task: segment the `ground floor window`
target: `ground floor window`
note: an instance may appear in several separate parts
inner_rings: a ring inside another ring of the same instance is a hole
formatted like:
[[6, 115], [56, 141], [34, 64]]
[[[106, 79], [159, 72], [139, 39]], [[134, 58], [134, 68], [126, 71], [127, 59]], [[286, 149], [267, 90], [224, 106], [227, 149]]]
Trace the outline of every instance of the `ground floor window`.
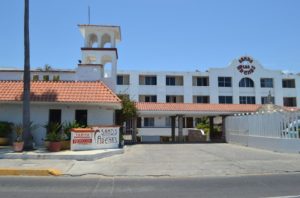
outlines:
[[51, 123], [56, 123], [60, 124], [61, 122], [61, 109], [50, 109], [49, 112], [49, 118], [48, 122]]
[[291, 107], [296, 107], [297, 106], [296, 97], [285, 97], [283, 98], [284, 106]]
[[145, 117], [144, 120], [144, 127], [154, 127], [154, 118], [152, 117]]
[[75, 113], [75, 118], [76, 122], [82, 126], [87, 126], [87, 110], [76, 110]]
[[240, 104], [255, 104], [256, 102], [255, 101], [255, 97], [253, 96], [240, 96]]
[[232, 96], [219, 96], [219, 104], [232, 104], [233, 103], [233, 99]]

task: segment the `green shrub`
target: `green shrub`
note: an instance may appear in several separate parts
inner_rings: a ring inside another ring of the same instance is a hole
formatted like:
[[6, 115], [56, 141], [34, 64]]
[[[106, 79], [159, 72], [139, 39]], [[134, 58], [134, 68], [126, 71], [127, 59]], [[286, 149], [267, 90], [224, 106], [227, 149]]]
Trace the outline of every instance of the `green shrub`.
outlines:
[[63, 124], [63, 130], [64, 134], [63, 135], [65, 140], [70, 140], [71, 138], [71, 129], [74, 128], [83, 128], [86, 126], [80, 126], [80, 124], [75, 121], [71, 122], [67, 122]]

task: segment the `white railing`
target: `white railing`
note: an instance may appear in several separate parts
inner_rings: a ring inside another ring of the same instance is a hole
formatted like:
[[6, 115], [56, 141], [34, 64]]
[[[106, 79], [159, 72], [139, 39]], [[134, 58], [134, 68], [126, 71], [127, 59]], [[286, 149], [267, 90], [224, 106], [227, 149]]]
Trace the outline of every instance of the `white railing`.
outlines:
[[298, 152], [300, 151], [300, 141], [299, 137], [300, 125], [300, 112], [275, 112], [273, 113], [258, 113], [246, 115], [232, 116], [227, 117], [225, 121], [226, 134], [226, 138], [227, 142], [238, 143], [243, 145], [256, 147], [279, 151]]

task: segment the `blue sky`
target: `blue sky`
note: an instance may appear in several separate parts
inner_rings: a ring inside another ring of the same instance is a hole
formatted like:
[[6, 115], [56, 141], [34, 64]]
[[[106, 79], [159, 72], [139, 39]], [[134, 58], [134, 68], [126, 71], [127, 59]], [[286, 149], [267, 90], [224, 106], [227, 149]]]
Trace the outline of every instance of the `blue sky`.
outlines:
[[[83, 44], [83, 40], [76, 24], [84, 24], [88, 23], [87, 10], [89, 4], [91, 8], [91, 24], [120, 25], [122, 34], [122, 42], [118, 44], [119, 56], [118, 68], [124, 70], [158, 70], [193, 71], [197, 69], [202, 71], [212, 67], [225, 67], [233, 59], [242, 55], [250, 55], [257, 59], [267, 68], [300, 72], [300, 0], [294, 0], [146, 0], [47, 0], [30, 0], [30, 27], [31, 49], [31, 64], [32, 68], [49, 64], [55, 68], [72, 69], [76, 67], [77, 61], [81, 57], [80, 48]], [[0, 66], [10, 66], [23, 68], [23, 0], [0, 0]]]

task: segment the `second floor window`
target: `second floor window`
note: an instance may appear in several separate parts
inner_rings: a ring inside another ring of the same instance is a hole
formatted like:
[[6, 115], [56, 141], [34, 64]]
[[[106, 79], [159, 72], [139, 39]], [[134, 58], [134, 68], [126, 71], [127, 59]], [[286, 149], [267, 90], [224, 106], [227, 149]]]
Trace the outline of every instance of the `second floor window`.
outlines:
[[295, 79], [283, 79], [282, 82], [282, 87], [285, 88], [295, 88], [296, 87], [295, 84]]
[[207, 77], [197, 77], [196, 80], [196, 86], [209, 86], [209, 78]]
[[181, 76], [166, 76], [166, 85], [169, 86], [182, 86], [183, 84], [183, 77]]
[[218, 77], [218, 86], [221, 87], [231, 87], [232, 85], [232, 81], [231, 77]]
[[139, 84], [142, 85], [157, 85], [157, 77], [155, 76], [140, 76], [139, 79]]
[[209, 97], [210, 96], [194, 96], [193, 101], [194, 99], [194, 103], [209, 103], [210, 102]]
[[273, 79], [271, 78], [262, 78], [260, 79], [261, 85], [261, 87], [264, 88], [273, 88]]
[[117, 85], [129, 85], [129, 75], [118, 75], [117, 78]]
[[254, 83], [252, 79], [248, 78], [245, 78], [241, 79], [239, 83], [239, 87], [254, 87]]

